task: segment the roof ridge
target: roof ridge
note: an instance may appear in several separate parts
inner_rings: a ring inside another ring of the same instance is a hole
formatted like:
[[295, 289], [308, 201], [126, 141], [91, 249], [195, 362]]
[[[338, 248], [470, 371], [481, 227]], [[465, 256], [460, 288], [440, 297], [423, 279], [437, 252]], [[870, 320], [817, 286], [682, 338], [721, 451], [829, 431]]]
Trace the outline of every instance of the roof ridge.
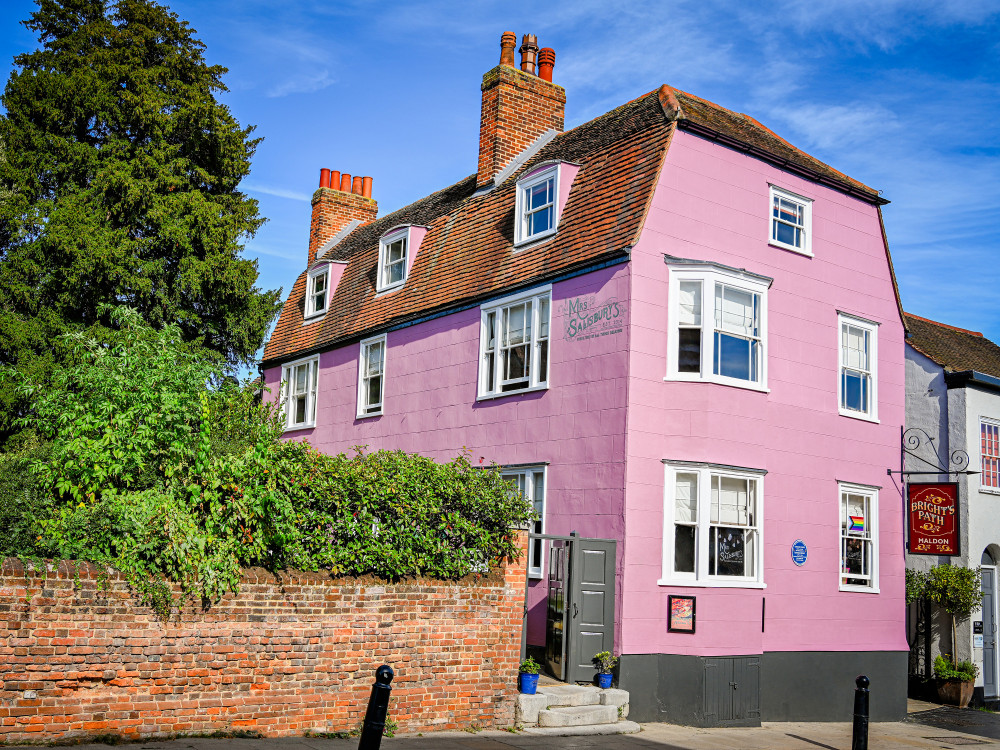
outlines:
[[915, 319], [934, 325], [970, 335], [976, 337], [986, 339], [983, 333], [946, 324], [903, 311], [906, 317]]

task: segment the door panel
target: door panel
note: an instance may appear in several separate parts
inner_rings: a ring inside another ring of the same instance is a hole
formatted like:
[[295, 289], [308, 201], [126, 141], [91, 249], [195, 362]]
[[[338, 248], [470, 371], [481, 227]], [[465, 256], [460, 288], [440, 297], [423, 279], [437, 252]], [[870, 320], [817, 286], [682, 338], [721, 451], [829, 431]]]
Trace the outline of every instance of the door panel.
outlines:
[[614, 651], [614, 618], [615, 542], [610, 540], [578, 539], [573, 542], [573, 551], [570, 563], [570, 602], [567, 615], [568, 639], [568, 652], [566, 681], [571, 682], [591, 682], [596, 672], [592, 659], [599, 651]]
[[996, 568], [982, 566], [982, 586], [983, 596], [982, 605], [983, 629], [983, 667], [984, 697], [996, 697], [998, 693], [997, 688], [997, 653], [996, 642], [997, 638], [996, 615]]
[[553, 540], [549, 552], [549, 564], [547, 580], [546, 654], [546, 667], [555, 678], [565, 680], [566, 646], [567, 602], [566, 598], [570, 543], [562, 540]]

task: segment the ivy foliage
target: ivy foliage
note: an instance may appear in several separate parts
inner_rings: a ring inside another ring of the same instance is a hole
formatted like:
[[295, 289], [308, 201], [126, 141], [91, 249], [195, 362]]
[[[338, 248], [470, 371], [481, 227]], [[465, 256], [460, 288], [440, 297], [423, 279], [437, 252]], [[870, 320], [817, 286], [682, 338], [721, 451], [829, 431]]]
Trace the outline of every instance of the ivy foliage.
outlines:
[[[206, 64], [203, 44], [186, 22], [152, 0], [37, 0], [38, 8], [23, 25], [37, 36], [40, 48], [17, 56], [1, 99], [5, 111], [0, 117], [0, 362], [41, 380], [64, 358], [50, 343], [62, 334], [106, 324], [98, 313], [101, 304], [128, 304], [154, 326], [176, 323], [185, 341], [199, 342], [234, 366], [253, 359], [280, 304], [280, 290], [258, 290], [256, 261], [242, 257], [243, 244], [262, 224], [257, 202], [238, 190], [259, 141], [215, 98], [224, 91], [224, 67]], [[0, 387], [0, 434], [12, 432], [11, 421], [27, 407], [14, 390]]]
[[304, 442], [282, 442], [279, 414], [255, 387], [223, 380], [220, 359], [187, 345], [177, 326], [154, 330], [133, 310], [120, 308], [109, 313], [115, 327], [98, 340], [79, 333], [66, 336], [76, 364], [57, 367], [47, 386], [23, 381], [20, 389], [33, 408], [20, 426], [39, 436], [32, 453], [6, 455], [0, 465], [28, 466], [34, 517], [19, 519], [23, 547], [12, 552], [107, 563], [123, 571], [149, 602], [168, 611], [171, 604], [163, 581], [180, 582], [184, 591], [210, 601], [238, 588], [241, 567], [260, 566], [270, 569], [327, 570], [338, 576], [372, 575], [392, 579], [419, 575], [450, 580], [486, 570], [517, 553], [514, 530], [533, 519], [532, 509], [502, 478], [497, 467], [474, 468], [465, 455], [443, 465], [423, 457], [388, 451], [327, 456]]

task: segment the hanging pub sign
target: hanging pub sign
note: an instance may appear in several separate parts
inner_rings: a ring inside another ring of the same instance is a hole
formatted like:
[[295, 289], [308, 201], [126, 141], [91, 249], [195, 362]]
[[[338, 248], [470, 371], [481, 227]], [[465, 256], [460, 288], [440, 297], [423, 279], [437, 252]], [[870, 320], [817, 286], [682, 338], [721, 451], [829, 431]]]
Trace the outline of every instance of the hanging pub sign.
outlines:
[[909, 554], [952, 556], [959, 556], [959, 526], [958, 483], [935, 483], [933, 484], [908, 484], [909, 531]]

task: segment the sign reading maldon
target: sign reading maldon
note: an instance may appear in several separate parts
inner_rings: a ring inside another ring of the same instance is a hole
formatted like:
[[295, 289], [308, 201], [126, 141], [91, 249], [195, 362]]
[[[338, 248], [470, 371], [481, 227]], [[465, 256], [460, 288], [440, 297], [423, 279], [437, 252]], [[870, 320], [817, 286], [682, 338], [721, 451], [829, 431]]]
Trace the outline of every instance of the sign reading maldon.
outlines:
[[936, 484], [909, 484], [908, 489], [909, 515], [909, 553], [916, 554], [959, 556], [958, 517], [958, 487], [956, 483], [938, 483]]

